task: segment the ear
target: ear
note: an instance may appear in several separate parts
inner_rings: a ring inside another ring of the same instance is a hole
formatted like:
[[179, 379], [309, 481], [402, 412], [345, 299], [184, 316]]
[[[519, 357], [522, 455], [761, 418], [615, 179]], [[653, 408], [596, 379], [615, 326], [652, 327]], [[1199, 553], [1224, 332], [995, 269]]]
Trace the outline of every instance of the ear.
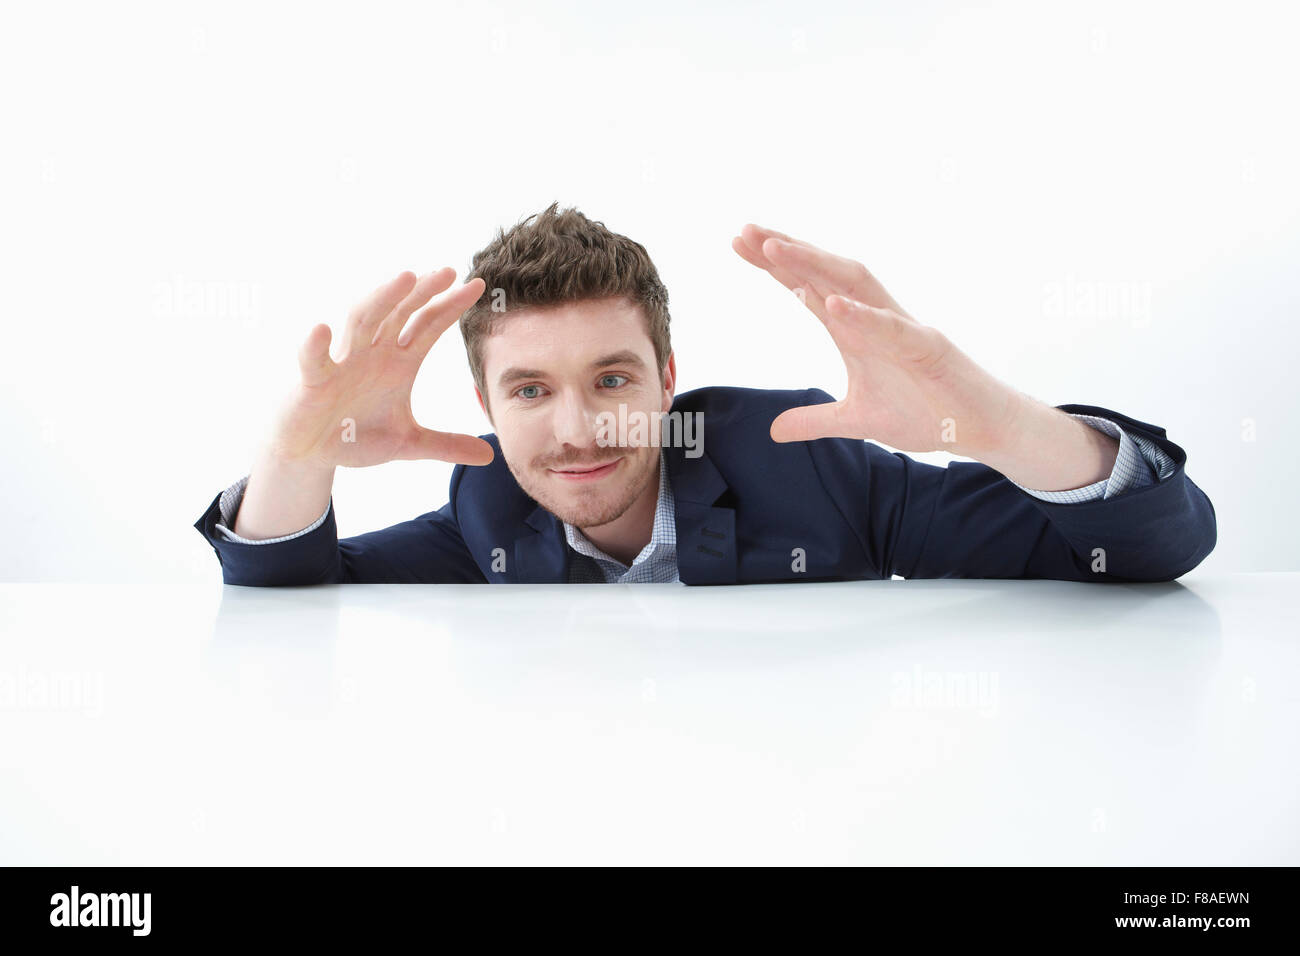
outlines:
[[663, 378], [664, 398], [662, 410], [666, 412], [671, 410], [675, 391], [675, 353], [671, 352], [664, 369]]
[[486, 417], [488, 418], [489, 423], [492, 423], [491, 415], [486, 406], [479, 388], [475, 385], [474, 392], [477, 400]]

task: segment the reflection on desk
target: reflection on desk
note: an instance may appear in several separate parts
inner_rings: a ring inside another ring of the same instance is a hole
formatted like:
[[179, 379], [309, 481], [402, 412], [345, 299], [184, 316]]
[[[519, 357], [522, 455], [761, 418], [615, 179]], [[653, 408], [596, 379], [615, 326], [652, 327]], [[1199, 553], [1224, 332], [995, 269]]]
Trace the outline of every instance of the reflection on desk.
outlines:
[[549, 586], [361, 585], [167, 590], [78, 585], [0, 585], [0, 853], [8, 864], [547, 863], [749, 863], [1293, 865], [1300, 861], [1295, 738], [1300, 722], [1294, 625], [1300, 574], [1216, 576], [1166, 584], [1086, 584], [1052, 581], [930, 580], [697, 588], [668, 585]]

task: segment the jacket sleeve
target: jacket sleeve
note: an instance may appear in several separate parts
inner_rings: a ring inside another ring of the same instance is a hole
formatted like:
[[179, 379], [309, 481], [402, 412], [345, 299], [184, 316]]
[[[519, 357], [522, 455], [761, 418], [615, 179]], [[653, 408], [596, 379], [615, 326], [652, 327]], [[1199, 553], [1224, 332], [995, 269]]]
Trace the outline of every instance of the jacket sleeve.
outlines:
[[269, 543], [248, 544], [229, 540], [215, 527], [223, 520], [218, 494], [194, 526], [215, 550], [226, 584], [261, 586], [288, 586], [336, 583], [487, 583], [463, 540], [454, 513], [455, 492], [463, 469], [458, 467], [452, 476], [450, 501], [438, 510], [378, 531], [338, 540], [332, 499], [323, 521], [308, 532]]
[[[1060, 405], [1065, 412], [1100, 416], [1153, 443], [1172, 459], [1173, 468], [1157, 482], [1109, 497], [1075, 503], [1055, 503], [1035, 498], [999, 472], [979, 462], [955, 461], [943, 467], [917, 461], [900, 452], [891, 453], [871, 442], [832, 438], [807, 443], [819, 477], [881, 577], [897, 574], [905, 578], [1034, 578], [1098, 582], [1105, 581], [1147, 582], [1173, 580], [1193, 569], [1213, 550], [1217, 539], [1216, 515], [1209, 499], [1185, 474], [1186, 452], [1167, 439], [1165, 430], [1097, 406]], [[823, 391], [813, 389], [809, 405], [835, 400]]]

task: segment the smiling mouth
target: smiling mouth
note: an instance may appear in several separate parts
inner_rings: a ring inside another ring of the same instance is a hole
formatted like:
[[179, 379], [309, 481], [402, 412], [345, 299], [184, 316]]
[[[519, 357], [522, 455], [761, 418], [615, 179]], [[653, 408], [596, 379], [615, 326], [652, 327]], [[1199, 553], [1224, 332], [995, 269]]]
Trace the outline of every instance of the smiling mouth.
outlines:
[[597, 480], [611, 474], [623, 459], [619, 458], [611, 462], [595, 466], [577, 466], [563, 470], [553, 469], [547, 469], [553, 474], [562, 479], [572, 481], [586, 481]]

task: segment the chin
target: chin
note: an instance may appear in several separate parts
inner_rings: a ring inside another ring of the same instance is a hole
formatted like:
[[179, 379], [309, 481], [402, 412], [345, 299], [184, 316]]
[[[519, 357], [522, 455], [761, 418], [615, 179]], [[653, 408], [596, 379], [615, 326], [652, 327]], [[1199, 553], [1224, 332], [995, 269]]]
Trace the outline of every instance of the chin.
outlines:
[[511, 469], [517, 481], [526, 493], [560, 520], [579, 528], [597, 527], [616, 520], [632, 507], [646, 488], [656, 460], [648, 457], [640, 461], [638, 456], [628, 455], [619, 460], [618, 473], [592, 481], [571, 481], [559, 478], [548, 469], [528, 469], [526, 482], [520, 480], [520, 474]]
[[577, 510], [562, 510], [548, 509], [563, 521], [578, 528], [589, 528], [598, 527], [615, 520], [622, 515], [626, 508], [616, 509], [595, 510], [588, 508]]
[[595, 527], [615, 520], [628, 510], [637, 498], [633, 489], [623, 488], [620, 494], [569, 496], [545, 495], [546, 500], [536, 499], [545, 507], [562, 520], [576, 527]]

